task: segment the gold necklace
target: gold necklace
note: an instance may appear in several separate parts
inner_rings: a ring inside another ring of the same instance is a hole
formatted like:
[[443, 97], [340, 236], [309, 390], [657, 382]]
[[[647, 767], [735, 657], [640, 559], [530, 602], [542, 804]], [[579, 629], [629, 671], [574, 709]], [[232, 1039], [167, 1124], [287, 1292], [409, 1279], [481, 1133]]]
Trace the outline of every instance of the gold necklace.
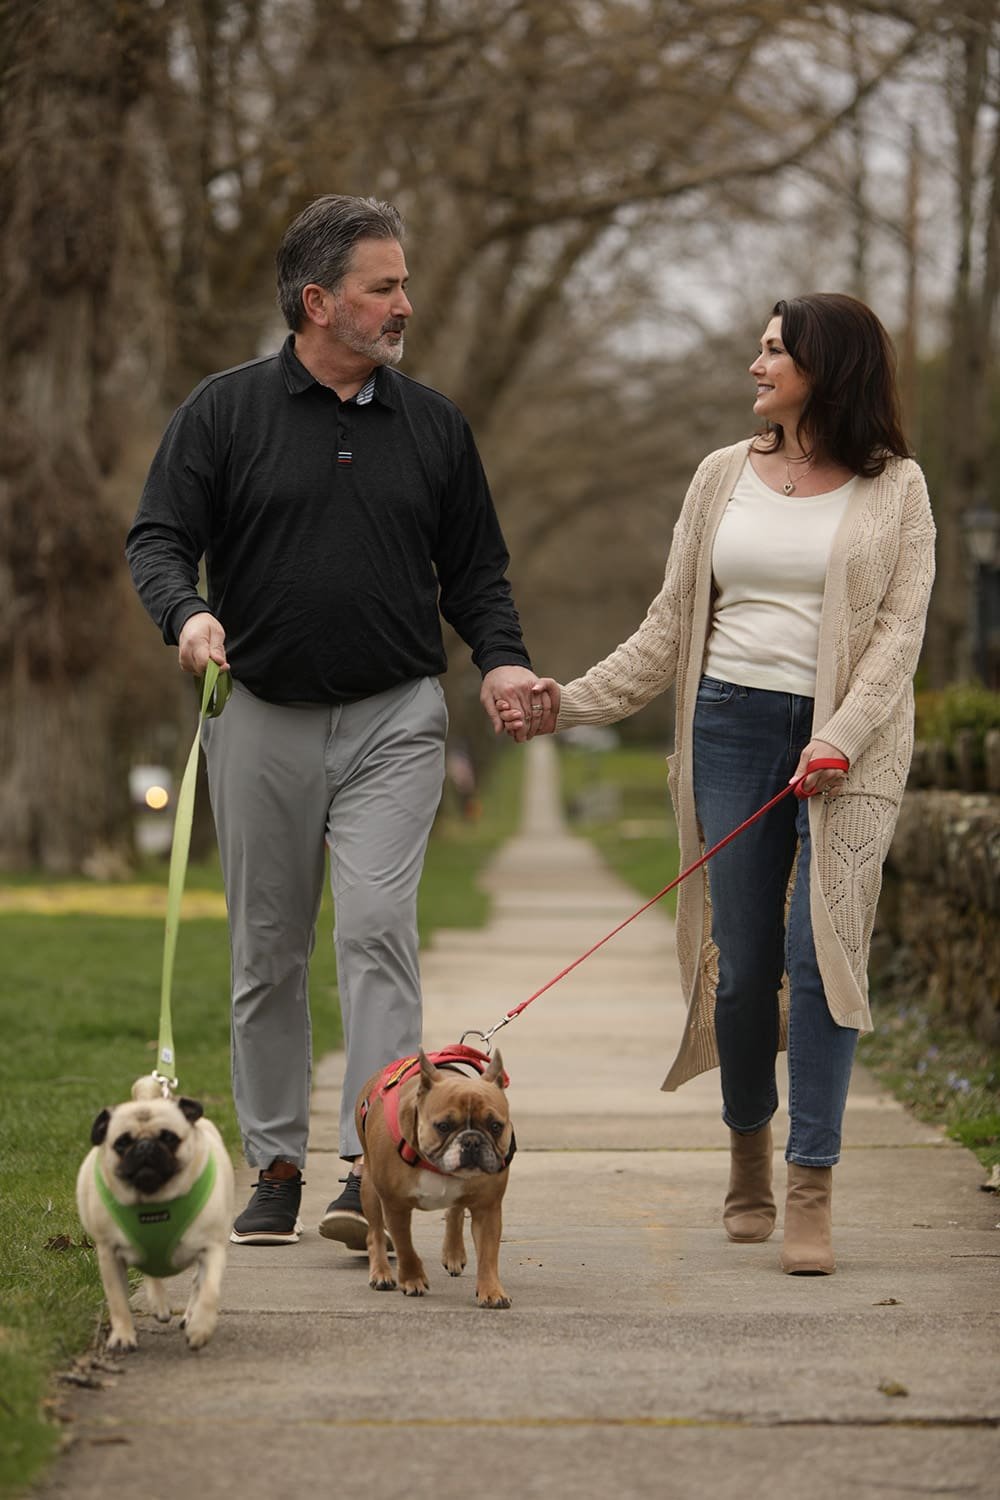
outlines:
[[793, 480], [790, 466], [792, 462], [801, 463], [806, 460], [800, 459], [791, 460], [784, 458], [786, 470], [786, 481], [783, 486], [783, 491], [786, 496], [794, 493], [797, 484], [815, 465], [815, 455], [811, 455], [806, 462], [806, 466], [797, 478]]

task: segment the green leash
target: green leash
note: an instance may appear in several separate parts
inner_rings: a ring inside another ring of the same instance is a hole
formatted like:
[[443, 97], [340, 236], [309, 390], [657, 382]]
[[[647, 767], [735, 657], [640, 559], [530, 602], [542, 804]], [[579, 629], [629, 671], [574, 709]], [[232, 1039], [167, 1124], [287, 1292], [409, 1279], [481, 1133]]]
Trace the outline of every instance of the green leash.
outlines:
[[157, 1063], [152, 1075], [160, 1082], [165, 1095], [177, 1087], [176, 1065], [171, 1016], [171, 991], [181, 903], [189, 853], [194, 807], [198, 757], [202, 727], [206, 718], [217, 717], [223, 710], [232, 690], [231, 676], [210, 659], [206, 667], [198, 724], [183, 776], [177, 803], [169, 869], [166, 920], [162, 975], [160, 1024]]

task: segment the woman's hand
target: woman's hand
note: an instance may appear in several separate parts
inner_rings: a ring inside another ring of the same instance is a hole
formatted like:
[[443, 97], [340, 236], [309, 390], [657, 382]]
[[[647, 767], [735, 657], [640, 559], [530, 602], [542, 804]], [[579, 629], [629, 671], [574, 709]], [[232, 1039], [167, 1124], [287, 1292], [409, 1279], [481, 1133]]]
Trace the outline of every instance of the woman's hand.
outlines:
[[[844, 788], [847, 772], [833, 769], [822, 769], [809, 774], [797, 790], [798, 796], [809, 796], [818, 791], [825, 796], [835, 796]], [[811, 761], [823, 759], [838, 759], [847, 761], [847, 757], [836, 747], [820, 740], [811, 740], [803, 750], [791, 781], [805, 774], [807, 766]]]
[[[520, 738], [531, 738], [538, 734], [549, 734], [555, 731], [561, 698], [561, 686], [553, 678], [543, 678], [535, 681], [531, 686], [527, 733], [521, 732]], [[496, 706], [507, 733], [515, 738], [519, 738], [519, 731], [523, 731], [523, 719], [518, 705], [508, 700], [497, 700]]]

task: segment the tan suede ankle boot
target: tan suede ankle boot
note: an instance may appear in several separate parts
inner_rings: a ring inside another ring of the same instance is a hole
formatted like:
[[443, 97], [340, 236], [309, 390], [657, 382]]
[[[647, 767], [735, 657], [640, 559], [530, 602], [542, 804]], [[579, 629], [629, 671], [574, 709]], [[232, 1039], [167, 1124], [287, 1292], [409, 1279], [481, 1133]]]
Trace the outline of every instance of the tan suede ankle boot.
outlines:
[[774, 1229], [776, 1209], [772, 1188], [772, 1132], [769, 1124], [752, 1134], [742, 1134], [730, 1129], [730, 1180], [723, 1213], [723, 1222], [729, 1239], [739, 1242], [760, 1242], [766, 1240]]
[[813, 1275], [831, 1274], [836, 1270], [832, 1244], [832, 1167], [812, 1167], [788, 1163], [787, 1188], [781, 1268], [788, 1274]]

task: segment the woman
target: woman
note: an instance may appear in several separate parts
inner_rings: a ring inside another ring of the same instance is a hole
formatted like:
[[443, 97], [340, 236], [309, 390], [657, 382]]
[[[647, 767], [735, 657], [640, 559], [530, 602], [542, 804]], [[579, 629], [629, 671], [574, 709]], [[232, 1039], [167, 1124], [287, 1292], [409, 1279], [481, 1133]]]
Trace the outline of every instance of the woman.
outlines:
[[[934, 528], [924, 479], [901, 434], [892, 345], [872, 311], [844, 295], [814, 294], [777, 302], [750, 370], [764, 432], [706, 457], [693, 478], [674, 535], [664, 583], [637, 632], [604, 660], [564, 687], [549, 678], [535, 684], [534, 732], [619, 721], [676, 684], [676, 748], [668, 763], [684, 867], [799, 776], [804, 797], [789, 796], [679, 887], [676, 942], [689, 1008], [682, 1044], [662, 1087], [667, 1090], [718, 1064], [731, 1147], [730, 1180], [722, 1218], [731, 1240], [766, 1240], [775, 1225], [770, 1121], [776, 1107], [775, 1053], [787, 1044], [790, 1123], [782, 1269], [793, 1274], [830, 1274], [836, 1269], [831, 1240], [832, 1167], [839, 1160], [842, 1120], [858, 1033], [870, 1029], [866, 967], [876, 901], [912, 750], [913, 686], [933, 572]], [[842, 761], [845, 767], [806, 771], [815, 760]], [[510, 729], [520, 726], [520, 713], [508, 707], [503, 716]]]

